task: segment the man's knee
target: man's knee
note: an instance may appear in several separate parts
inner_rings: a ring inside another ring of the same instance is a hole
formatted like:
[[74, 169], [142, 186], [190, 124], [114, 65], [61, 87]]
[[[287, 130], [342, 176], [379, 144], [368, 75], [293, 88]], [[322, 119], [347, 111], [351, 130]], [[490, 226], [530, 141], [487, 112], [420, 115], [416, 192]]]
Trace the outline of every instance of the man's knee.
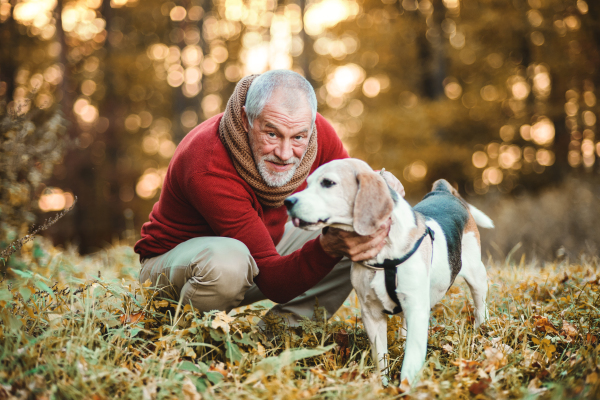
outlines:
[[210, 244], [204, 248], [191, 263], [191, 282], [199, 291], [208, 290], [219, 297], [242, 300], [245, 292], [253, 283], [254, 277], [258, 274], [258, 270], [247, 246], [236, 239], [226, 238], [215, 238]]
[[228, 270], [239, 272], [250, 267], [249, 265], [252, 258], [249, 250], [245, 244], [238, 240], [230, 238], [219, 237], [211, 238], [211, 240], [208, 245], [204, 245], [203, 247], [191, 261], [192, 266], [198, 265], [202, 267], [206, 266], [213, 267], [220, 271]]

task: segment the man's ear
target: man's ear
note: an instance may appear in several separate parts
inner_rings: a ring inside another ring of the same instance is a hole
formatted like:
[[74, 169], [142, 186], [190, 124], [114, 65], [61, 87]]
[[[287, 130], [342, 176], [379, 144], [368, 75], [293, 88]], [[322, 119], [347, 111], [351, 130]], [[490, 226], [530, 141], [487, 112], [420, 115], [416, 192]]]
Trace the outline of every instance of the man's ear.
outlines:
[[355, 232], [361, 235], [370, 235], [376, 232], [383, 223], [390, 217], [394, 206], [387, 183], [383, 179], [380, 174], [373, 172], [364, 172], [357, 175], [358, 185], [358, 189], [354, 203], [353, 218], [353, 225]]
[[241, 110], [242, 123], [244, 128], [246, 132], [249, 132], [249, 124], [247, 116], [245, 109], [245, 106], [243, 106]]

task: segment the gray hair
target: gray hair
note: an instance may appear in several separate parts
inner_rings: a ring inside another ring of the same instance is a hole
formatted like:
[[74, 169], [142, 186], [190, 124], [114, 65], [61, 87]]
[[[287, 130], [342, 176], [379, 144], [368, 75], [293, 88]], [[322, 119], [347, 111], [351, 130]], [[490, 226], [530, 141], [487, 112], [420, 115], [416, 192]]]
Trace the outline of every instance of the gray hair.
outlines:
[[[312, 113], [312, 125], [315, 122], [317, 110], [317, 99], [313, 88], [309, 82], [299, 74], [293, 71], [287, 70], [271, 70], [262, 74], [254, 79], [247, 93], [245, 105], [245, 110], [248, 118], [249, 126], [252, 127], [255, 119], [259, 117], [275, 90], [280, 88], [292, 91], [301, 91], [305, 96], [310, 106]], [[295, 109], [297, 97], [290, 97], [285, 101], [285, 105], [291, 109]]]

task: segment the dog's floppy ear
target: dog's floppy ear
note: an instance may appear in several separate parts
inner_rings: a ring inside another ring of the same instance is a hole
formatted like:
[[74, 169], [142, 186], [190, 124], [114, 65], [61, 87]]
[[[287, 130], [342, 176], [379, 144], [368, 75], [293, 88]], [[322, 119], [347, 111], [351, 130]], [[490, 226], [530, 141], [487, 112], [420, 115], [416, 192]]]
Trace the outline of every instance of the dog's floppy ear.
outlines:
[[389, 218], [393, 210], [393, 203], [388, 185], [380, 174], [373, 172], [364, 172], [357, 174], [358, 188], [354, 204], [353, 217], [353, 227], [356, 233], [360, 235], [369, 235], [375, 233], [380, 226]]

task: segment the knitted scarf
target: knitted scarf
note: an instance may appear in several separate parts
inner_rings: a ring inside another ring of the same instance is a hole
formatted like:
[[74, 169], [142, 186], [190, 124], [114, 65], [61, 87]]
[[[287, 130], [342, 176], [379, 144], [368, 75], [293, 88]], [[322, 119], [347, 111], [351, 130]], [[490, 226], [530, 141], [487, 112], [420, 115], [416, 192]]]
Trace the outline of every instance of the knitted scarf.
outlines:
[[240, 80], [228, 101], [224, 114], [220, 122], [219, 129], [220, 139], [227, 150], [239, 175], [252, 187], [259, 201], [263, 206], [276, 207], [283, 205], [283, 201], [289, 196], [304, 182], [310, 171], [317, 154], [317, 133], [315, 123], [310, 137], [307, 149], [291, 180], [286, 184], [280, 187], [271, 187], [267, 185], [258, 170], [249, 144], [248, 133], [244, 128], [242, 121], [242, 108], [245, 104], [247, 92], [252, 82], [258, 75], [249, 75]]

